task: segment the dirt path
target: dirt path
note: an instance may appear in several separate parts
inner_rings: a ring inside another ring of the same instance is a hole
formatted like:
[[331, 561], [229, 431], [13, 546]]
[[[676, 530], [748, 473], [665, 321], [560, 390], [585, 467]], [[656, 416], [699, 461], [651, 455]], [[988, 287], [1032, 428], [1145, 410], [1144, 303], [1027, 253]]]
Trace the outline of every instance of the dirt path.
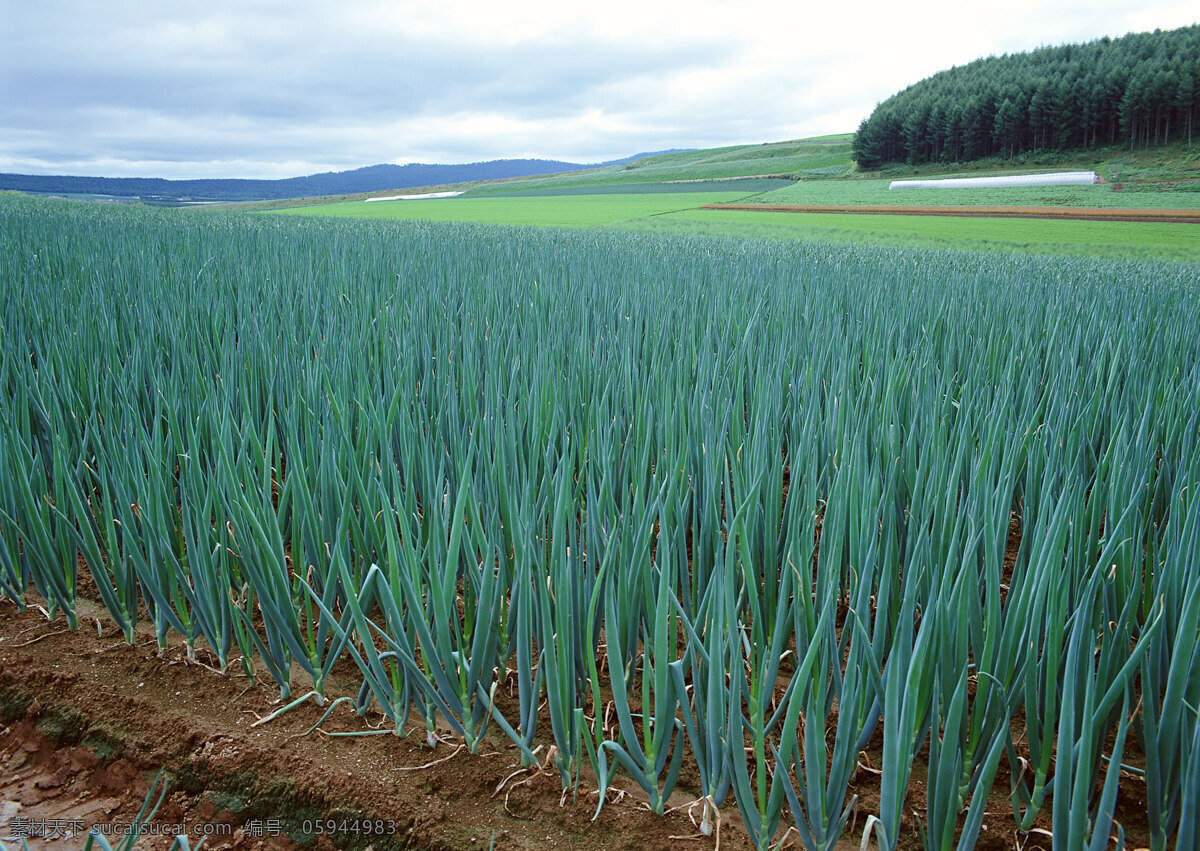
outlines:
[[758, 204], [710, 204], [699, 208], [709, 210], [733, 210], [758, 212], [874, 214], [1041, 219], [1084, 221], [1162, 222], [1200, 224], [1200, 210], [1047, 207], [995, 206], [941, 206], [885, 205], [860, 206], [846, 205], [780, 205]]

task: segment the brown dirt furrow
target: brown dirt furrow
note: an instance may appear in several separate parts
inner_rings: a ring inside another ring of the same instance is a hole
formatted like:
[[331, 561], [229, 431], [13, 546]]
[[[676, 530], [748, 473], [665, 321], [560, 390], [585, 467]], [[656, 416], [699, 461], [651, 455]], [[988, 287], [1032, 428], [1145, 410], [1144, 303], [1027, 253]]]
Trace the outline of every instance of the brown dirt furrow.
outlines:
[[[675, 851], [712, 848], [712, 838], [700, 838], [684, 811], [660, 817], [647, 812], [636, 792], [606, 805], [596, 820], [595, 780], [581, 782], [577, 802], [568, 794], [561, 800], [558, 773], [516, 775], [498, 796], [492, 792], [519, 768], [516, 754], [502, 734], [489, 734], [476, 756], [456, 750], [457, 741], [427, 749], [422, 725], [410, 723], [406, 737], [331, 738], [306, 732], [324, 712], [309, 702], [262, 726], [251, 726], [278, 706], [279, 690], [263, 680], [253, 686], [243, 675], [221, 676], [187, 663], [178, 645], [159, 659], [153, 635], [139, 625], [137, 645], [128, 646], [111, 630], [100, 608], [80, 598], [79, 630], [72, 634], [33, 609], [19, 614], [9, 601], [0, 601], [0, 843], [25, 834], [32, 850], [82, 847], [85, 830], [105, 824], [118, 828], [131, 824], [159, 768], [171, 782], [152, 834], [136, 847], [152, 851], [169, 846], [163, 831], [186, 829], [192, 845], [207, 832], [203, 848], [263, 851], [348, 848], [497, 849], [567, 848], [610, 849], [670, 848]], [[344, 704], [321, 727], [330, 732], [362, 731], [367, 726]], [[328, 690], [330, 697], [357, 693], [359, 678], [339, 664]], [[749, 845], [739, 824], [725, 824], [721, 847], [742, 850]], [[295, 697], [303, 693], [303, 676], [292, 678]], [[727, 819], [736, 823], [736, 807], [729, 801]], [[333, 834], [315, 835], [328, 824]]]

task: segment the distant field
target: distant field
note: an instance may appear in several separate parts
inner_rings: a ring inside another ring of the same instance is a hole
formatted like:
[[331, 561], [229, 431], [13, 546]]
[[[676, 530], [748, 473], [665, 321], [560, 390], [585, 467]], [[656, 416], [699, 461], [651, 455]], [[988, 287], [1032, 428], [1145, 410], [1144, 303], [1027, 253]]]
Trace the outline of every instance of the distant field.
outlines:
[[[856, 243], [1083, 256], [1200, 261], [1200, 225], [1150, 223], [941, 218], [892, 215], [777, 213], [699, 210], [705, 204], [741, 202], [761, 204], [1073, 207], [1200, 210], [1200, 184], [1194, 155], [1180, 148], [1149, 154], [1110, 150], [1084, 162], [1067, 154], [1023, 165], [975, 163], [952, 167], [892, 168], [878, 177], [842, 177], [855, 173], [848, 135], [670, 153], [604, 169], [475, 185], [462, 197], [435, 201], [351, 202], [288, 209], [288, 214], [563, 227], [602, 227], [651, 232], [758, 237], [831, 243]], [[1087, 168], [1125, 184], [1117, 193], [1112, 183], [1089, 186], [1031, 187], [977, 190], [888, 190], [889, 180], [900, 177], [999, 174]], [[748, 176], [786, 173], [800, 183]], [[1138, 180], [1174, 181], [1138, 184]]]
[[494, 224], [575, 227], [614, 225], [625, 221], [696, 208], [709, 203], [731, 202], [746, 198], [746, 192], [703, 192], [693, 193], [598, 194], [539, 197], [461, 197], [445, 199], [367, 203], [361, 201], [279, 210], [279, 214], [375, 219], [397, 219], [427, 221], [455, 221]]
[[483, 195], [472, 192], [468, 193], [468, 197], [506, 198], [511, 197], [541, 197], [616, 194], [650, 194], [734, 192], [741, 194], [766, 193], [791, 185], [792, 181], [774, 178], [731, 178], [733, 179], [611, 184], [584, 186], [563, 185], [531, 189], [516, 189], [506, 192], [489, 192]]
[[1163, 191], [1151, 188], [1128, 188], [1116, 193], [1111, 184], [1096, 184], [1088, 186], [1012, 187], [989, 189], [915, 189], [889, 190], [889, 179], [805, 180], [761, 195], [753, 200], [766, 204], [839, 204], [876, 205], [897, 204], [935, 206], [954, 205], [998, 206], [1056, 206], [1169, 209], [1200, 209], [1200, 184], [1196, 184], [1196, 191]]
[[890, 215], [767, 213], [711, 210], [689, 210], [626, 224], [631, 228], [644, 231], [790, 239], [823, 242], [849, 242], [911, 247], [946, 248], [1083, 256], [1200, 261], [1200, 224], [1073, 221]]
[[282, 211], [294, 215], [316, 215], [371, 219], [399, 219], [565, 227], [606, 227], [657, 233], [702, 234], [824, 242], [850, 242], [888, 245], [1084, 256], [1200, 261], [1200, 224], [1069, 221], [879, 215], [753, 212], [697, 209], [707, 203], [738, 201], [742, 193], [711, 193], [558, 195], [526, 197], [460, 198], [425, 201], [355, 202]]

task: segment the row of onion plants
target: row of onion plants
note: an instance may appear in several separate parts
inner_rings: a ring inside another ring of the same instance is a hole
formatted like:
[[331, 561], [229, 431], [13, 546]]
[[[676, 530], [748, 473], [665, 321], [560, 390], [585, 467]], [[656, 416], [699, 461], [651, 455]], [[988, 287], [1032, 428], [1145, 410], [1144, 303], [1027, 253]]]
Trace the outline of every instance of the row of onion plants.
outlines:
[[882, 847], [972, 848], [983, 829], [1028, 831], [1050, 819], [1056, 848], [1102, 848], [1127, 832], [1116, 816], [1121, 795], [1145, 799], [1150, 847], [1194, 848], [1200, 795], [1200, 318], [1196, 267], [441, 225], [303, 221], [246, 215], [118, 210], [5, 198], [1, 202], [0, 594], [74, 626], [83, 575], [127, 642], [144, 617], [164, 652], [179, 636], [192, 659], [274, 681], [285, 704], [326, 702], [334, 663], [348, 656], [362, 673], [354, 709], [387, 717], [381, 733], [450, 731], [473, 753], [488, 734], [503, 737], [530, 767], [547, 747], [566, 790], [594, 783], [602, 808], [618, 772], [639, 785], [654, 812], [694, 800], [706, 832], [732, 804], [756, 848], [793, 836], [807, 849], [834, 848], [870, 791], [864, 829]]

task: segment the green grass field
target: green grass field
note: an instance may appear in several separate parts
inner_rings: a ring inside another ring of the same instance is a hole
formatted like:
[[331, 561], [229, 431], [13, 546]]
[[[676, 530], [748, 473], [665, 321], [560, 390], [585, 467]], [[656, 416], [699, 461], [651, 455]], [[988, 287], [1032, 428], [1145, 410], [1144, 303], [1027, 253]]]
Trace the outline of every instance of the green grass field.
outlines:
[[643, 158], [627, 165], [552, 176], [482, 184], [470, 190], [471, 195], [505, 194], [517, 191], [605, 185], [772, 175], [786, 175], [798, 177], [849, 173], [854, 167], [850, 149], [850, 135], [756, 145], [744, 145], [657, 155]]
[[781, 213], [707, 210], [689, 210], [626, 224], [629, 228], [647, 231], [803, 240], [807, 241], [865, 243], [909, 247], [946, 248], [1080, 256], [1178, 260], [1200, 262], [1200, 224], [1113, 222], [889, 215]]
[[1200, 209], [1200, 191], [1159, 191], [1147, 188], [1127, 188], [1115, 193], [1111, 184], [1096, 184], [1088, 186], [1020, 187], [989, 189], [917, 189], [889, 190], [890, 179], [804, 180], [758, 196], [753, 202], [769, 204], [815, 204], [892, 205], [899, 204], [929, 206], [958, 205], [987, 206], [996, 205], [1176, 209]]
[[911, 247], [944, 248], [1081, 256], [1200, 261], [1200, 224], [1109, 222], [855, 214], [779, 213], [697, 209], [704, 204], [745, 199], [743, 193], [694, 193], [608, 194], [478, 198], [464, 197], [424, 201], [354, 202], [279, 211], [286, 214], [348, 218], [472, 222], [486, 224], [564, 227], [599, 227], [672, 234], [698, 234], [838, 243], [865, 243]]
[[[1186, 179], [1200, 177], [1194, 154], [1181, 147], [1152, 153], [1108, 150], [1082, 159], [1059, 153], [1019, 163], [888, 169], [887, 175], [850, 177], [855, 171], [848, 135], [757, 145], [743, 145], [650, 156], [623, 166], [544, 177], [501, 181], [468, 187], [465, 195], [450, 199], [367, 203], [357, 200], [279, 210], [290, 214], [372, 219], [400, 219], [531, 226], [594, 227], [676, 234], [699, 234], [836, 243], [856, 243], [1061, 255], [1200, 261], [1200, 225], [1169, 223], [1090, 222], [837, 214], [766, 213], [698, 210], [709, 203], [975, 205], [1003, 205], [1173, 209], [1200, 209], [1200, 184]], [[1050, 170], [1096, 169], [1109, 180], [1127, 181], [1123, 191], [1115, 192], [1112, 185], [1012, 188], [988, 190], [888, 190], [890, 180], [913, 176], [1032, 172]], [[799, 183], [744, 177], [762, 174], [788, 174]], [[1182, 178], [1174, 184], [1140, 184], [1128, 181]]]
[[733, 202], [746, 197], [745, 192], [709, 192], [703, 193], [609, 194], [568, 196], [485, 198], [465, 197], [410, 201], [348, 202], [326, 206], [296, 208], [280, 211], [284, 214], [373, 219], [396, 219], [426, 221], [457, 221], [494, 224], [576, 227], [602, 226], [694, 208], [710, 203]]
[[490, 192], [480, 195], [473, 192], [465, 193], [467, 198], [485, 197], [490, 198], [567, 196], [577, 195], [690, 193], [736, 192], [746, 196], [773, 191], [791, 185], [794, 181], [777, 178], [727, 178], [723, 179], [609, 184], [582, 186], [550, 186], [533, 189], [516, 188], [505, 192]]

